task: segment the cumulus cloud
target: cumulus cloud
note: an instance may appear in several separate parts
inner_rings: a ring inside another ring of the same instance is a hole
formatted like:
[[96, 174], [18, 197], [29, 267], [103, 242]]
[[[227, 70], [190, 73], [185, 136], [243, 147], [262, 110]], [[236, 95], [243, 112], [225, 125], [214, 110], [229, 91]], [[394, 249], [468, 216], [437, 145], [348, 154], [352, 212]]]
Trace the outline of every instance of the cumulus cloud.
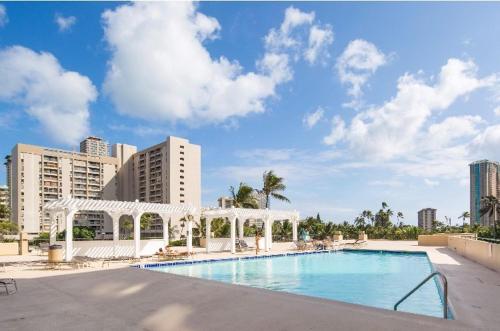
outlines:
[[0, 97], [0, 101], [16, 104], [24, 108], [27, 113], [39, 121], [45, 134], [49, 135], [55, 142], [71, 145], [76, 145], [82, 137], [88, 133], [89, 103], [95, 101], [97, 94], [96, 89], [88, 78], [72, 71], [68, 71], [61, 67], [57, 59], [50, 53], [38, 53], [20, 46], [8, 47], [0, 50]]
[[335, 144], [339, 141], [343, 139], [346, 132], [345, 122], [342, 120], [340, 116], [334, 116], [332, 120], [332, 126], [330, 134], [324, 137], [323, 142], [327, 145], [333, 145]]
[[324, 114], [324, 110], [322, 107], [318, 107], [314, 112], [306, 114], [303, 119], [303, 124], [309, 129], [311, 129], [323, 118]]
[[267, 49], [273, 52], [292, 52], [294, 61], [298, 61], [302, 57], [311, 65], [318, 63], [324, 63], [330, 56], [328, 48], [333, 42], [334, 38], [334, 34], [331, 26], [315, 23], [315, 12], [304, 12], [292, 6], [286, 9], [284, 19], [280, 27], [271, 29], [265, 39], [266, 50]]
[[254, 149], [250, 150], [243, 150], [236, 152], [236, 156], [247, 159], [253, 159], [259, 161], [282, 161], [289, 160], [295, 154], [297, 154], [294, 149]]
[[1, 27], [5, 26], [8, 22], [8, 17], [6, 7], [4, 5], [0, 4], [0, 27]]
[[387, 56], [377, 48], [374, 44], [362, 39], [357, 39], [350, 42], [344, 51], [337, 60], [336, 67], [341, 83], [349, 86], [348, 89], [348, 94], [354, 99], [344, 106], [347, 106], [356, 108], [359, 104], [360, 100], [359, 100], [363, 93], [362, 89], [369, 79], [377, 70], [381, 66], [387, 63]]
[[[460, 97], [465, 96], [477, 89], [493, 84], [495, 77], [477, 78], [477, 66], [471, 61], [463, 61], [456, 59], [449, 59], [447, 63], [442, 67], [436, 83], [433, 85], [429, 85], [410, 74], [406, 74], [398, 79], [398, 91], [395, 97], [380, 106], [371, 108], [354, 116], [343, 137], [344, 141], [358, 154], [380, 160], [386, 160], [406, 155], [415, 150], [422, 138], [422, 130], [425, 124], [434, 112], [445, 110]], [[430, 140], [438, 131], [448, 128], [446, 137], [440, 137], [441, 146], [462, 135], [470, 135], [474, 130], [473, 126], [481, 120], [477, 117], [464, 117], [450, 119], [439, 126], [430, 127], [431, 133]], [[448, 127], [458, 123], [466, 129], [462, 132], [458, 130], [453, 134]]]
[[439, 185], [439, 181], [431, 180], [427, 178], [425, 178], [424, 181], [425, 184], [430, 187], [434, 187]]
[[500, 116], [500, 106], [498, 106], [494, 108], [494, 113], [496, 116]]
[[59, 31], [62, 32], [69, 31], [77, 21], [76, 17], [72, 16], [68, 16], [66, 17], [60, 14], [55, 14], [54, 20], [55, 22], [58, 26]]
[[[103, 89], [110, 97], [120, 113], [151, 120], [185, 121], [189, 123], [220, 122], [235, 117], [264, 112], [266, 99], [276, 95], [277, 86], [291, 79], [292, 75], [287, 54], [269, 51], [256, 64], [256, 72], [245, 72], [237, 61], [232, 61], [224, 57], [213, 58], [203, 44], [209, 40], [216, 38], [221, 27], [217, 20], [198, 11], [195, 5], [189, 2], [167, 2], [153, 3], [137, 2], [106, 11], [103, 15], [105, 38], [110, 46], [112, 53]], [[291, 14], [284, 29], [289, 29], [303, 19]]]

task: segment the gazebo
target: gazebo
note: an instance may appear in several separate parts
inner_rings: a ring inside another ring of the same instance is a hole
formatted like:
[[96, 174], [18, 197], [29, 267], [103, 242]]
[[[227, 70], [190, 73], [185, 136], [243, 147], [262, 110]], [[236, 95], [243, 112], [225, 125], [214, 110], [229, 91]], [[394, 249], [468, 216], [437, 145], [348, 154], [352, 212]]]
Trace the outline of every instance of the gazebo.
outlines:
[[91, 200], [67, 198], [62, 198], [48, 203], [44, 206], [44, 210], [50, 214], [50, 245], [54, 244], [56, 240], [57, 226], [56, 216], [62, 214], [64, 219], [66, 228], [65, 255], [65, 261], [71, 261], [73, 257], [73, 220], [75, 213], [83, 211], [102, 211], [109, 215], [112, 220], [113, 228], [113, 255], [116, 256], [116, 249], [119, 239], [119, 220], [121, 216], [126, 215], [132, 216], [134, 225], [134, 257], [140, 257], [140, 222], [141, 216], [145, 213], [156, 213], [163, 219], [163, 235], [164, 245], [168, 244], [169, 240], [168, 221], [174, 222], [183, 218], [187, 218], [187, 248], [188, 252], [192, 252], [192, 227], [193, 221], [199, 220], [199, 212], [196, 208], [188, 204], [167, 204], [119, 201], [95, 200]]
[[216, 218], [226, 218], [229, 220], [231, 227], [231, 253], [235, 253], [236, 247], [236, 221], [238, 221], [238, 226], [239, 240], [243, 239], [243, 226], [245, 221], [251, 219], [259, 219], [264, 221], [265, 237], [264, 236], [265, 245], [265, 252], [269, 251], [272, 247], [272, 225], [274, 221], [289, 220], [292, 224], [292, 233], [293, 241], [297, 241], [297, 228], [299, 220], [299, 213], [296, 211], [289, 211], [262, 209], [230, 208], [224, 209], [219, 208], [217, 209], [206, 209], [202, 210], [202, 218], [206, 218], [206, 253], [210, 252], [209, 246], [211, 234], [211, 221]]

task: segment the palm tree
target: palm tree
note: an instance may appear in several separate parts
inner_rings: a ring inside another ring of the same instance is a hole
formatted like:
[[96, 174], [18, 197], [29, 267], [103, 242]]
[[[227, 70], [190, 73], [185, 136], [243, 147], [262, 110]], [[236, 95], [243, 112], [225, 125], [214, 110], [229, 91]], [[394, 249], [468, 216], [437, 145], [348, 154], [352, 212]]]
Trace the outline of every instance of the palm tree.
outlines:
[[237, 208], [245, 208], [258, 209], [258, 202], [255, 196], [253, 195], [254, 189], [248, 185], [244, 183], [240, 183], [237, 192], [235, 192], [235, 189], [232, 185], [229, 189], [233, 200], [233, 205]]
[[270, 208], [270, 198], [274, 198], [280, 201], [284, 201], [290, 203], [290, 200], [285, 196], [277, 192], [283, 192], [286, 188], [283, 178], [276, 175], [273, 170], [269, 171], [265, 171], [263, 175], [263, 188], [259, 192], [265, 196], [265, 202], [266, 208]]
[[382, 202], [382, 209], [385, 210], [388, 206], [389, 205], [385, 202]]
[[463, 221], [463, 225], [465, 225], [465, 220], [469, 218], [470, 218], [470, 213], [468, 211], [464, 211], [458, 218], [458, 219], [462, 219]]
[[372, 212], [373, 211], [368, 210], [364, 210], [361, 215], [362, 215], [362, 217], [371, 222], [372, 227], [373, 226], [374, 220], [374, 216]]
[[496, 239], [497, 233], [497, 213], [499, 209], [500, 205], [500, 202], [496, 197], [492, 196], [481, 197], [481, 204], [480, 215], [481, 217], [487, 214], [489, 217], [493, 216], [494, 236], [495, 240]]
[[402, 212], [398, 212], [396, 216], [398, 221], [398, 223], [400, 219], [404, 219], [404, 216]]

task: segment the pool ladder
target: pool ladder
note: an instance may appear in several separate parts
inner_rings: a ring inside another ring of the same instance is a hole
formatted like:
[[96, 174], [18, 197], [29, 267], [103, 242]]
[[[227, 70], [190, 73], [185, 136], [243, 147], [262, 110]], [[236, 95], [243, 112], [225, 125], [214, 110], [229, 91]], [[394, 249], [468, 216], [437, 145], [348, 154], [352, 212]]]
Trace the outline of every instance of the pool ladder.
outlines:
[[440, 277], [443, 284], [443, 288], [444, 292], [443, 295], [444, 299], [443, 310], [443, 317], [444, 319], [448, 319], [448, 284], [447, 279], [442, 273], [438, 272], [433, 272], [428, 276], [420, 283], [397, 302], [394, 306], [394, 310], [397, 311], [397, 307], [405, 300], [410, 296], [422, 286], [429, 280], [433, 278], [434, 276], [438, 276]]

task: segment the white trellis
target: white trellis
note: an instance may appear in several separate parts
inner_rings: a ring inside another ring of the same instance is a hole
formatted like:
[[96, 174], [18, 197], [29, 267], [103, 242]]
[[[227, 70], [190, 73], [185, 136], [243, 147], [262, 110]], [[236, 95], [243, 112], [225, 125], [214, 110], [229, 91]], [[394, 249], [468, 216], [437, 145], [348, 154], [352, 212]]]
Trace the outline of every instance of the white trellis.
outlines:
[[210, 251], [209, 247], [211, 232], [211, 221], [216, 218], [226, 218], [229, 220], [231, 227], [231, 253], [235, 253], [236, 247], [236, 223], [238, 220], [239, 236], [239, 240], [243, 239], [243, 225], [246, 220], [253, 219], [260, 219], [264, 221], [265, 251], [269, 251], [272, 247], [272, 225], [274, 221], [288, 220], [292, 223], [293, 241], [297, 241], [297, 228], [299, 220], [299, 213], [296, 211], [287, 211], [263, 209], [230, 208], [226, 209], [222, 209], [203, 209], [201, 217], [206, 218], [206, 250], [208, 254]]
[[134, 225], [134, 256], [139, 258], [140, 252], [140, 218], [145, 213], [156, 213], [163, 219], [163, 236], [164, 244], [168, 245], [169, 240], [168, 221], [174, 222], [183, 218], [187, 218], [187, 248], [188, 252], [192, 252], [192, 225], [194, 221], [199, 221], [199, 211], [194, 207], [188, 204], [166, 204], [137, 202], [96, 200], [91, 200], [67, 198], [63, 198], [49, 202], [44, 206], [44, 210], [50, 214], [50, 245], [54, 244], [56, 240], [57, 227], [56, 218], [57, 214], [63, 214], [66, 226], [65, 261], [71, 261], [73, 257], [73, 218], [76, 213], [82, 211], [101, 211], [106, 213], [111, 217], [113, 226], [113, 255], [116, 256], [116, 249], [119, 239], [119, 220], [121, 216], [128, 215], [133, 217]]

